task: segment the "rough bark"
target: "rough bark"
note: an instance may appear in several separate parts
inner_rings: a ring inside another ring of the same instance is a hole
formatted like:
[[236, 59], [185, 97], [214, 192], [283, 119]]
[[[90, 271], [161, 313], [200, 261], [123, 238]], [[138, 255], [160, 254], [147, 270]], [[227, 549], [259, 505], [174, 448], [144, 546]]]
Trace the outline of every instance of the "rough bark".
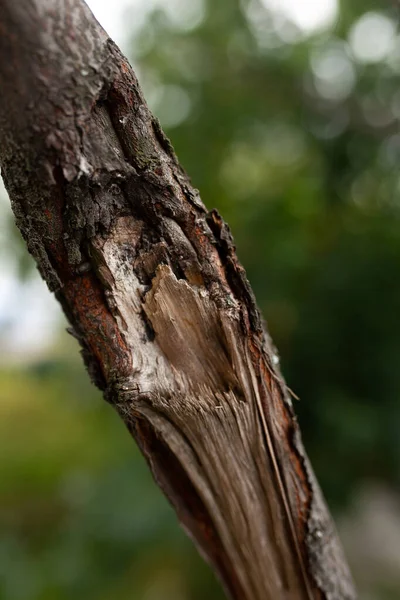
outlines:
[[172, 503], [182, 524], [220, 577], [229, 596], [236, 600], [318, 599], [339, 600], [356, 598], [336, 532], [305, 454], [286, 385], [279, 371], [277, 354], [263, 326], [252, 292], [236, 256], [229, 229], [216, 211], [208, 212], [178, 163], [171, 145], [148, 108], [130, 65], [81, 0], [0, 0], [0, 157], [2, 172], [19, 228], [43, 276], [61, 304], [82, 347], [83, 358], [93, 379], [122, 417], [146, 457], [156, 481]]

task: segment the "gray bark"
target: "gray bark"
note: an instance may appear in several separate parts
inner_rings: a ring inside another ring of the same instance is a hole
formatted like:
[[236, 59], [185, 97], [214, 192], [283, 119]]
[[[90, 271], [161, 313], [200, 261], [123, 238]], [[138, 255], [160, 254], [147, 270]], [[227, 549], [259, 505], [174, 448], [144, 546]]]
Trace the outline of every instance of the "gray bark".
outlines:
[[353, 584], [333, 524], [305, 454], [286, 385], [276, 365], [276, 352], [264, 329], [249, 284], [237, 259], [229, 229], [216, 211], [207, 211], [176, 159], [171, 145], [148, 108], [130, 65], [81, 0], [0, 0], [0, 163], [18, 225], [44, 279], [59, 300], [82, 347], [83, 355], [92, 378], [122, 417], [148, 461], [154, 477], [175, 508], [180, 521], [219, 576], [229, 596], [236, 600], [355, 599]]

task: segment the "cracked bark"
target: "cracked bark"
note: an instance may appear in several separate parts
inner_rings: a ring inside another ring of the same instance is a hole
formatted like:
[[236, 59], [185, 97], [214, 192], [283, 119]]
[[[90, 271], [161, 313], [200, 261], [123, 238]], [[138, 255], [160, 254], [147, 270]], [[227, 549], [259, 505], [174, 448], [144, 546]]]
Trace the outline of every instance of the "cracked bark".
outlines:
[[235, 600], [318, 599], [355, 599], [353, 584], [334, 527], [305, 454], [287, 388], [278, 369], [276, 352], [264, 328], [251, 290], [237, 257], [228, 227], [216, 211], [208, 212], [177, 161], [172, 146], [148, 109], [131, 66], [80, 0], [0, 0], [0, 157], [2, 172], [18, 225], [44, 279], [59, 300], [82, 347], [82, 353], [92, 379], [121, 416], [146, 457], [156, 481], [172, 503], [183, 526], [219, 576], [228, 595]]

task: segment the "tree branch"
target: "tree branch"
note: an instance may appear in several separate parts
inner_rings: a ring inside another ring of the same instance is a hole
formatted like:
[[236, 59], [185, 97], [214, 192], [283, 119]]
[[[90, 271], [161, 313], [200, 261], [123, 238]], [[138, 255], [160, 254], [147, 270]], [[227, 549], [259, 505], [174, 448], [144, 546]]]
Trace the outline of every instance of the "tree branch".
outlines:
[[83, 356], [92, 378], [122, 417], [148, 461], [157, 482], [172, 503], [182, 523], [218, 574], [231, 598], [241, 600], [355, 599], [352, 582], [330, 517], [303, 450], [288, 391], [278, 369], [276, 352], [262, 325], [253, 295], [235, 252], [229, 229], [216, 211], [208, 212], [178, 163], [170, 143], [148, 109], [131, 67], [81, 0], [0, 0], [0, 131], [2, 172], [18, 225], [44, 279], [59, 300], [81, 344]]

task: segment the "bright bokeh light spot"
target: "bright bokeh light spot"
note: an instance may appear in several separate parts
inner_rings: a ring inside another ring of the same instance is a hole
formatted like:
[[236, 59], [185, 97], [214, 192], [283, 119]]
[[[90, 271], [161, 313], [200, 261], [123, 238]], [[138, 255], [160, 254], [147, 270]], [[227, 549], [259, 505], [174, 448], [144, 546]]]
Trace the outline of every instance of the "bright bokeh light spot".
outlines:
[[205, 11], [204, 0], [168, 0], [168, 3], [163, 0], [157, 0], [156, 4], [163, 9], [171, 23], [174, 26], [178, 29], [188, 31], [195, 29], [203, 20], [205, 16]]
[[285, 123], [277, 121], [265, 129], [265, 137], [263, 145], [263, 152], [266, 156], [270, 164], [278, 166], [294, 166], [300, 161], [305, 151], [305, 143], [303, 138], [301, 132]]
[[175, 85], [163, 85], [160, 90], [161, 91], [159, 99], [155, 107], [155, 112], [160, 120], [163, 127], [173, 128], [181, 124], [189, 116], [191, 108], [191, 101], [189, 95], [181, 86]]
[[395, 41], [396, 29], [395, 23], [389, 18], [381, 13], [373, 12], [368, 12], [358, 19], [351, 29], [349, 35], [349, 41], [351, 49], [356, 59], [361, 62], [368, 63], [375, 63], [381, 61], [388, 56], [392, 49]]
[[337, 0], [305, 0], [301, 1], [297, 0], [262, 0], [263, 4], [269, 9], [275, 12], [282, 13], [291, 21], [301, 29], [306, 32], [311, 32], [327, 28], [333, 24], [337, 16], [338, 11]]
[[385, 62], [394, 73], [400, 73], [400, 35], [397, 35], [393, 40], [391, 50], [385, 58]]
[[347, 97], [353, 89], [356, 80], [355, 69], [342, 43], [338, 42], [328, 46], [324, 45], [320, 48], [316, 47], [311, 56], [311, 64], [314, 77], [314, 84], [319, 94], [327, 99], [339, 101]]
[[375, 128], [380, 128], [389, 126], [395, 118], [395, 116], [391, 110], [388, 102], [382, 98], [380, 98], [378, 94], [371, 92], [373, 93], [366, 94], [360, 98], [360, 104], [364, 118], [368, 124]]
[[400, 134], [394, 134], [383, 141], [381, 145], [379, 156], [381, 163], [385, 166], [389, 168], [395, 168], [399, 164], [400, 156]]

